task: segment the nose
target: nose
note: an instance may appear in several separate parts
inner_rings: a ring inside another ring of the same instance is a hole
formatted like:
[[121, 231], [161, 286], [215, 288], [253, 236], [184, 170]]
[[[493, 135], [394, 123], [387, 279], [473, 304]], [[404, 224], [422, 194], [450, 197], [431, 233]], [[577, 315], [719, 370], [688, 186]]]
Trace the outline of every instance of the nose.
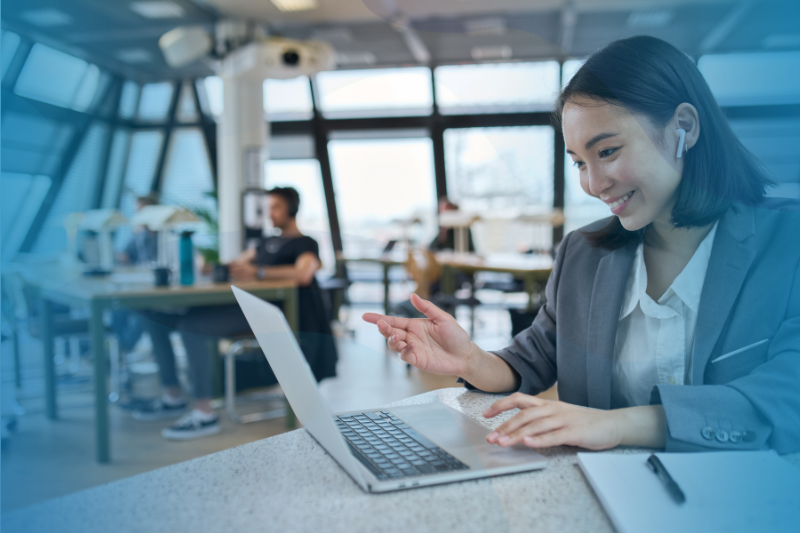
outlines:
[[613, 185], [613, 180], [604, 173], [603, 174], [602, 169], [592, 169], [591, 167], [587, 169], [587, 176], [589, 192], [592, 196], [599, 197], [601, 193], [609, 188]]

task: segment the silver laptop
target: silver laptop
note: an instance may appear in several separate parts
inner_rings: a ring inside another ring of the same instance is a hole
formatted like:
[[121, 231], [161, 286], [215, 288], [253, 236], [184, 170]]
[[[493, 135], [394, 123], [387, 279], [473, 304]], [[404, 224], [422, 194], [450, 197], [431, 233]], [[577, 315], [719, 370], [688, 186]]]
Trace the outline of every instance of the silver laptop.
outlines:
[[441, 403], [434, 403], [378, 409], [370, 409], [333, 415], [320, 394], [310, 368], [280, 308], [232, 286], [236, 298], [291, 406], [304, 427], [364, 491], [376, 493], [541, 469], [548, 463], [545, 457], [523, 446], [504, 448], [488, 444], [485, 439], [490, 430], [463, 414]]

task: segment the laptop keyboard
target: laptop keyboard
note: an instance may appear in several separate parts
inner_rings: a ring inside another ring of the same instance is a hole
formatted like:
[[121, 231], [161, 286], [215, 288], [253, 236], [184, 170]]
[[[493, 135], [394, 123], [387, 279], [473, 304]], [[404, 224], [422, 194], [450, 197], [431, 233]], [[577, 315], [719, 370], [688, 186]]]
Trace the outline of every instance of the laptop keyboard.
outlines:
[[421, 476], [453, 471], [469, 469], [469, 467], [442, 449], [392, 414], [386, 411], [374, 412], [366, 412], [334, 417], [338, 428], [349, 444], [353, 455], [380, 480]]

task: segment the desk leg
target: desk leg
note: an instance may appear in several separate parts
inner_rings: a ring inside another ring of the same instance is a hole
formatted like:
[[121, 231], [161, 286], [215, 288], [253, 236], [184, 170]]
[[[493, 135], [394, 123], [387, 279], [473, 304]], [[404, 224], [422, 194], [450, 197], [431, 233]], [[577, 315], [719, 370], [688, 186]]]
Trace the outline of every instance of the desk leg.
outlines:
[[46, 414], [48, 419], [53, 420], [58, 419], [58, 414], [56, 392], [56, 383], [53, 347], [53, 328], [52, 305], [50, 301], [45, 298], [41, 300], [41, 314], [40, 318], [41, 336], [43, 347], [45, 378]]
[[524, 278], [524, 286], [529, 298], [528, 301], [527, 311], [530, 312], [533, 308], [533, 302], [534, 290], [536, 286], [536, 282], [533, 276], [529, 275]]
[[[455, 286], [455, 278], [456, 270], [452, 267], [448, 265], [442, 265], [441, 276], [441, 290], [444, 295], [450, 296], [454, 295], [456, 287]], [[455, 316], [455, 307], [448, 306], [443, 309], [450, 314]]]
[[[299, 329], [299, 313], [298, 288], [287, 290], [284, 294], [284, 312], [288, 323], [292, 330], [297, 333]], [[286, 401], [286, 427], [293, 430], [297, 424], [296, 416], [291, 407], [288, 401]]]
[[104, 344], [104, 326], [102, 320], [103, 308], [98, 302], [92, 302], [89, 324], [90, 345], [94, 363], [95, 419], [96, 459], [98, 463], [110, 463], [108, 406], [108, 396], [106, 378], [107, 368]]
[[389, 316], [390, 306], [389, 299], [390, 285], [389, 274], [390, 264], [383, 264], [383, 274], [384, 296], [384, 314]]

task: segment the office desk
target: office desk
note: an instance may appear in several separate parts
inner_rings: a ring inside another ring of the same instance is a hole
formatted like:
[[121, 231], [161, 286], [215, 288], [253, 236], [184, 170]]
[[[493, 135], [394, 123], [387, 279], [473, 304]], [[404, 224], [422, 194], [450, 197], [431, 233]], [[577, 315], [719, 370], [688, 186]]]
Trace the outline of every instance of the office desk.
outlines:
[[442, 292], [446, 294], [453, 294], [455, 290], [455, 272], [460, 271], [468, 275], [472, 278], [476, 272], [487, 272], [506, 273], [524, 281], [524, 290], [528, 295], [528, 310], [533, 309], [533, 300], [536, 284], [545, 285], [552, 269], [553, 261], [549, 255], [497, 254], [490, 254], [484, 258], [473, 253], [461, 254], [449, 252], [441, 252], [436, 254], [436, 258], [442, 267]]
[[389, 296], [390, 286], [389, 272], [392, 267], [405, 265], [407, 256], [402, 254], [393, 253], [374, 256], [346, 256], [341, 253], [337, 253], [337, 261], [341, 261], [345, 263], [350, 262], [363, 262], [376, 263], [381, 265], [383, 274], [384, 298], [384, 314], [388, 315], [390, 310]]
[[[64, 276], [46, 276], [37, 282], [42, 305], [41, 313], [46, 383], [46, 412], [49, 419], [58, 418], [53, 351], [52, 318], [52, 302], [77, 307], [87, 306], [90, 310], [89, 325], [89, 338], [93, 357], [96, 457], [99, 463], [110, 463], [110, 453], [106, 375], [107, 371], [104, 343], [103, 311], [107, 309], [123, 308], [132, 310], [177, 307], [189, 307], [230, 304], [237, 303], [228, 283], [215, 284], [202, 279], [192, 286], [173, 285], [165, 287], [154, 287], [151, 283], [114, 281], [114, 277], [92, 278], [78, 275], [68, 279]], [[298, 299], [296, 285], [293, 281], [277, 280], [237, 283], [239, 287], [266, 300], [282, 300], [289, 325], [296, 331], [298, 322]]]
[[[576, 448], [558, 447], [542, 451], [551, 459], [545, 470], [377, 495], [365, 494], [305, 430], [301, 429], [70, 495], [4, 515], [4, 531], [10, 532], [161, 532], [190, 531], [194, 533], [226, 531], [369, 532], [455, 531], [462, 532], [613, 532], [612, 526], [577, 464]], [[499, 397], [455, 388], [429, 392], [391, 405], [422, 404], [439, 400], [481, 421], [481, 412]], [[800, 468], [800, 453], [783, 457]], [[486, 425], [495, 427], [512, 415], [506, 414]], [[623, 449], [615, 453], [634, 453], [641, 449]]]

